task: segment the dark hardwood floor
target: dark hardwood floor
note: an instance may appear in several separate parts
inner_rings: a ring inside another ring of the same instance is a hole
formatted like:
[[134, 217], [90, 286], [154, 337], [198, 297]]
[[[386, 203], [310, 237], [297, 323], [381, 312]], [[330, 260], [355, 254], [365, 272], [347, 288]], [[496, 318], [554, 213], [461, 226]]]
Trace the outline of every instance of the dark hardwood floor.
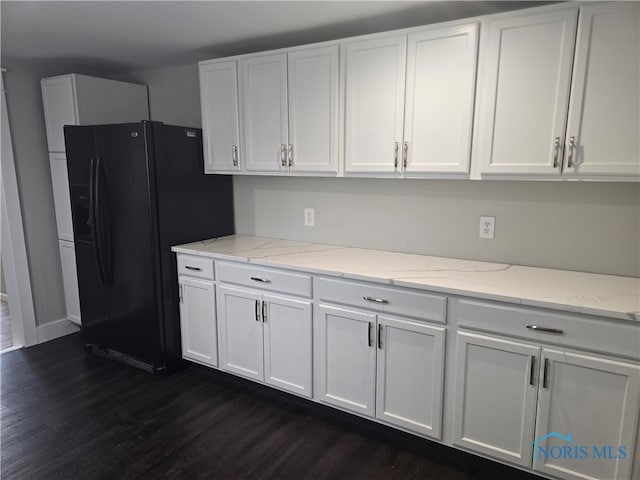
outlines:
[[1, 356], [1, 478], [6, 479], [195, 479], [435, 479], [460, 480], [536, 478], [513, 469], [341, 413], [327, 407], [315, 405], [227, 375], [198, 367], [191, 367], [167, 377], [156, 377], [133, 368], [84, 353], [79, 333], [34, 347], [6, 353]]

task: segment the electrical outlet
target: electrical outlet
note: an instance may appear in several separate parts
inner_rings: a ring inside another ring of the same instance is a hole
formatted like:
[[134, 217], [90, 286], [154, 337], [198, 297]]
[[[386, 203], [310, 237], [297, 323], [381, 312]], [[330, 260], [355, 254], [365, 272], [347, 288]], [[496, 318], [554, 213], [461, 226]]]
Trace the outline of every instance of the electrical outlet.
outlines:
[[495, 217], [489, 217], [481, 216], [480, 219], [479, 238], [494, 239], [495, 225]]
[[315, 224], [315, 209], [313, 208], [305, 208], [304, 211], [304, 225], [313, 227]]

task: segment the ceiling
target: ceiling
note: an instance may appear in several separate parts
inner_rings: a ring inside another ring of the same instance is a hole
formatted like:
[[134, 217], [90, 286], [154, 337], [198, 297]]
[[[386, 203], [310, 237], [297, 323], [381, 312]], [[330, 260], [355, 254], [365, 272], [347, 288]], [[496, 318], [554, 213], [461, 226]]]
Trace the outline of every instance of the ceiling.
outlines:
[[339, 38], [361, 34], [419, 25], [494, 12], [521, 8], [542, 2], [471, 1], [183, 1], [11, 1], [1, 0], [1, 59], [15, 59], [46, 63], [52, 62], [86, 71], [112, 73], [189, 64], [200, 60]]

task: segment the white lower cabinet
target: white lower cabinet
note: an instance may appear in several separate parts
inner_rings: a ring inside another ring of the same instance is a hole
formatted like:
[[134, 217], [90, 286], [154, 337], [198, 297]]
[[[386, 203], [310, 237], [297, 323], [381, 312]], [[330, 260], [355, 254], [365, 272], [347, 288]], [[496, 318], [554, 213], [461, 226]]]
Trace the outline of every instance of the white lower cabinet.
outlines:
[[226, 286], [218, 286], [220, 334], [221, 366], [224, 370], [286, 390], [307, 397], [312, 397], [312, 314], [311, 301], [288, 298], [246, 289]]
[[318, 351], [318, 364], [316, 372], [319, 378], [318, 398], [323, 402], [364, 415], [374, 417], [405, 429], [438, 439], [441, 435], [441, 420], [443, 385], [445, 328], [426, 325], [419, 321], [382, 315], [322, 304], [318, 308], [319, 313], [316, 344]]
[[215, 303], [215, 291], [213, 282], [205, 280], [179, 276], [180, 301], [181, 341], [183, 358], [206, 365], [218, 367], [218, 360]]
[[[535, 438], [539, 440], [552, 432], [562, 435], [566, 440], [554, 435], [535, 444], [533, 469], [545, 474], [571, 479], [630, 479], [638, 415], [638, 406], [640, 386], [640, 366], [615, 360], [551, 349], [543, 348], [542, 354], [543, 378], [539, 391]], [[547, 373], [544, 377], [545, 364]]]
[[456, 392], [454, 422], [454, 444], [502, 460], [522, 466], [530, 466], [532, 455], [531, 442], [533, 438], [536, 409], [537, 388], [535, 367], [541, 348], [513, 341], [459, 331], [457, 339], [456, 378]]
[[640, 366], [627, 362], [533, 345], [485, 335], [458, 331], [454, 428], [454, 444], [479, 453], [538, 471], [544, 474], [567, 479], [630, 479], [638, 420], [638, 406], [640, 387]]

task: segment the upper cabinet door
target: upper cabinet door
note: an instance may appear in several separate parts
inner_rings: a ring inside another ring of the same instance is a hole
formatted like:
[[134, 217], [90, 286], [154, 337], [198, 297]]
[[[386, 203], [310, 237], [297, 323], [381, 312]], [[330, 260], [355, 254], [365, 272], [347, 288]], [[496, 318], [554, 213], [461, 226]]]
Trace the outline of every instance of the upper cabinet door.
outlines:
[[406, 35], [347, 42], [345, 46], [346, 66], [345, 173], [380, 173], [399, 172], [401, 168], [403, 129], [404, 95], [406, 54]]
[[338, 122], [339, 48], [337, 44], [331, 46], [294, 51], [288, 54], [289, 124], [289, 140], [288, 163], [291, 171], [310, 172], [337, 172], [338, 156]]
[[469, 168], [476, 74], [477, 42], [478, 23], [462, 26], [434, 29], [409, 35], [408, 40], [406, 95], [404, 134], [403, 158], [405, 172], [468, 173]]
[[[596, 5], [588, 5], [581, 8], [566, 139], [565, 168], [567, 172], [586, 174], [640, 175], [640, 108], [640, 4], [636, 2], [615, 2]], [[571, 149], [569, 144], [572, 138], [575, 146]]]
[[243, 157], [246, 170], [252, 172], [264, 172], [285, 171], [288, 165], [286, 148], [288, 143], [287, 134], [287, 58], [286, 53], [254, 56], [241, 59], [242, 97], [241, 95], [243, 127]]
[[578, 8], [542, 13], [517, 14], [489, 21], [487, 25], [488, 30], [481, 52], [483, 63], [480, 79], [482, 86], [479, 114], [478, 153], [482, 173], [539, 174], [560, 174], [567, 108]]
[[63, 129], [64, 125], [78, 125], [78, 109], [77, 105], [74, 81], [71, 75], [60, 77], [56, 77], [42, 80], [41, 82], [48, 147], [48, 152], [65, 152], [65, 146]]
[[238, 98], [236, 60], [204, 64], [200, 64], [200, 82], [204, 153], [205, 161], [205, 172], [235, 172], [240, 170]]

